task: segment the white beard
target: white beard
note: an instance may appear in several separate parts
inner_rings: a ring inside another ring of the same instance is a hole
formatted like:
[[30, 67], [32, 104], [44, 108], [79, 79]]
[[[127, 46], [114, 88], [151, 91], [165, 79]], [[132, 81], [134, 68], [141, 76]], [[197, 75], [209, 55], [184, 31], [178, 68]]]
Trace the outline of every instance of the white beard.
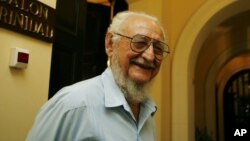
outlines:
[[148, 90], [149, 83], [145, 83], [143, 84], [134, 82], [136, 81], [131, 80], [125, 76], [122, 70], [120, 65], [118, 56], [116, 55], [118, 54], [117, 51], [118, 50], [117, 47], [114, 51], [111, 62], [111, 67], [114, 77], [115, 80], [117, 84], [120, 88], [124, 94], [125, 98], [130, 101], [139, 103], [142, 102], [148, 98], [147, 92]]

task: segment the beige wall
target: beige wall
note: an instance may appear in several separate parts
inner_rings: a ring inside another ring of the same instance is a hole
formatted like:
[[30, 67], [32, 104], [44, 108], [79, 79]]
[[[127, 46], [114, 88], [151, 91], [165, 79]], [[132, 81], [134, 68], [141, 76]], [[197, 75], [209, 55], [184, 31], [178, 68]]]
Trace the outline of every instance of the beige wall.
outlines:
[[[35, 116], [42, 104], [47, 100], [48, 92], [49, 81], [50, 65], [51, 58], [52, 44], [47, 43], [24, 35], [1, 28], [0, 29], [0, 93], [0, 141], [21, 141], [25, 140], [26, 135], [31, 126]], [[10, 48], [17, 47], [26, 49], [30, 51], [29, 62], [27, 69], [21, 70], [13, 69], [9, 68]], [[43, 0], [43, 3], [55, 8], [55, 0]]]

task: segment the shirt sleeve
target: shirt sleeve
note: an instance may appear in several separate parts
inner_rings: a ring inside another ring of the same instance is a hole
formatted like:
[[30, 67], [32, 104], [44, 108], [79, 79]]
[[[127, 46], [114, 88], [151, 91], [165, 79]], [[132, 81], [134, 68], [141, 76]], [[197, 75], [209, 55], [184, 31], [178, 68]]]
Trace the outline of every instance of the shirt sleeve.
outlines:
[[87, 109], [84, 105], [73, 107], [70, 105], [72, 104], [67, 101], [60, 100], [56, 99], [58, 100], [53, 100], [46, 103], [42, 108], [38, 114], [33, 125], [33, 126], [27, 136], [26, 141], [60, 141], [64, 140], [71, 141], [82, 139], [81, 140], [89, 139], [94, 133], [91, 133], [95, 131], [93, 130], [95, 129], [91, 128], [93, 122], [90, 116]]
[[62, 139], [65, 135], [65, 138], [68, 134], [72, 134], [72, 132], [67, 132], [67, 130], [71, 130], [72, 129], [67, 129], [73, 121], [76, 116], [72, 116], [80, 110], [84, 111], [84, 108], [73, 110], [69, 110], [67, 111], [60, 103], [59, 105], [53, 106], [45, 106], [39, 113], [36, 118], [32, 128], [29, 133], [27, 137], [26, 141], [56, 141]]

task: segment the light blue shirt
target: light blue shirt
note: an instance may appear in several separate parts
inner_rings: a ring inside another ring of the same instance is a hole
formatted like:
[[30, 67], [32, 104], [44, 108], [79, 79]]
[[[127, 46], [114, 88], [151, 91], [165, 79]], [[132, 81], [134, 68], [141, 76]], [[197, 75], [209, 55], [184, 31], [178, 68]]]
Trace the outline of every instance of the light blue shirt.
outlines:
[[61, 90], [43, 106], [37, 116], [34, 124], [27, 137], [26, 141], [156, 141], [156, 135], [154, 121], [154, 114], [156, 111], [156, 105], [149, 99], [142, 103], [140, 109], [139, 121], [136, 122], [131, 110], [121, 91], [115, 82], [110, 68], [107, 68], [101, 75], [85, 81], [82, 81], [73, 85], [66, 87]]

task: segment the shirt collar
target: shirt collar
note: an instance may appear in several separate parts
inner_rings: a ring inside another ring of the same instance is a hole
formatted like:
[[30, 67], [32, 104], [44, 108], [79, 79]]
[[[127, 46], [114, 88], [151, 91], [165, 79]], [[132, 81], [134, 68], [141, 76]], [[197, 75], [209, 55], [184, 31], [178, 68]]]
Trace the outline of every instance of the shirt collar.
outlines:
[[104, 88], [105, 102], [105, 107], [117, 107], [122, 105], [126, 105], [127, 103], [125, 98], [122, 92], [116, 83], [113, 76], [111, 69], [108, 67], [102, 74], [102, 80]]
[[157, 110], [157, 106], [156, 105], [153, 101], [153, 100], [150, 99], [152, 98], [148, 98], [144, 103], [141, 104], [146, 107], [148, 108], [145, 108], [149, 110], [150, 113], [151, 111], [151, 116], [155, 116], [153, 115], [155, 114]]

